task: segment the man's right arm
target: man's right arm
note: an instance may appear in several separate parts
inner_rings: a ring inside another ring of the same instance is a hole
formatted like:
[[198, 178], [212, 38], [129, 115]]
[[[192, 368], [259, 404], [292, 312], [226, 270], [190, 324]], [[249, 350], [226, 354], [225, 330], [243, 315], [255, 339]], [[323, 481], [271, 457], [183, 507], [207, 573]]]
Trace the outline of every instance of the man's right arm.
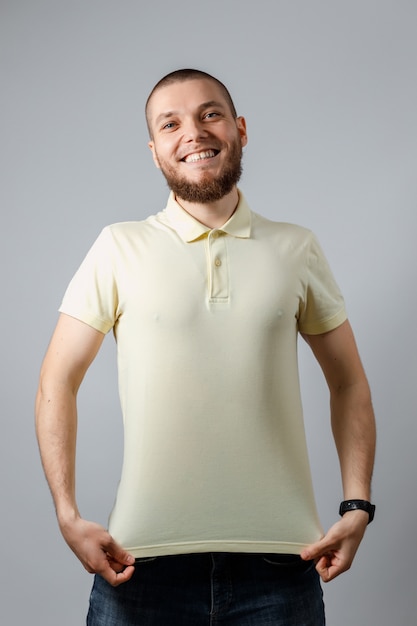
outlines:
[[102, 333], [74, 318], [61, 314], [46, 354], [41, 370], [40, 381], [36, 401], [36, 429], [43, 467], [54, 500], [59, 526], [64, 537], [69, 546], [90, 573], [98, 573], [112, 585], [117, 585], [126, 581], [132, 576], [134, 559], [116, 543], [102, 526], [82, 519], [76, 503], [75, 474], [76, 441], [77, 429], [77, 393], [86, 372], [96, 355], [105, 337]]

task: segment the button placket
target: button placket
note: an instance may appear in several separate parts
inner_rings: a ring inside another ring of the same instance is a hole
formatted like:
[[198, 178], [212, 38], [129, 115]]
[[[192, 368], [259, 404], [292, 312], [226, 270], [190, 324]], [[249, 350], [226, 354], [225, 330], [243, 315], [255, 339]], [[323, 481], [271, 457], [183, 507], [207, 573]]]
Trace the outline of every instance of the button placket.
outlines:
[[229, 282], [227, 260], [226, 235], [220, 231], [214, 230], [208, 234], [208, 257], [209, 291], [209, 298], [212, 302], [228, 300], [229, 295]]

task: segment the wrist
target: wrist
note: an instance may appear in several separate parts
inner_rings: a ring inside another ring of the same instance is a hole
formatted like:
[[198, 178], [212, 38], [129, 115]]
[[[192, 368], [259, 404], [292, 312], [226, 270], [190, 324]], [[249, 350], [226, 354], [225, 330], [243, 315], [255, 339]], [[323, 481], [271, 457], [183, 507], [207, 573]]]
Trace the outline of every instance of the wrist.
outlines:
[[57, 517], [58, 523], [62, 531], [63, 530], [71, 526], [78, 521], [81, 517], [77, 507], [71, 506], [64, 506], [57, 509]]

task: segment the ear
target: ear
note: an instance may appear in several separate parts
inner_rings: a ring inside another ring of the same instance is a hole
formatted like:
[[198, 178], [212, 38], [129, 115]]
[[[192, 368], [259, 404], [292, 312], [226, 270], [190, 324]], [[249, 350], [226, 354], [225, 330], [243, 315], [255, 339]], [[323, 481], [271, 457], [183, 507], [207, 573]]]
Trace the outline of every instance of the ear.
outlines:
[[244, 117], [240, 116], [236, 118], [236, 124], [241, 138], [241, 142], [242, 146], [243, 147], [247, 145], [248, 139], [246, 129], [246, 121]]
[[154, 143], [152, 140], [148, 142], [148, 146], [150, 149], [152, 153], [153, 160], [157, 168], [160, 169], [160, 166], [158, 158], [156, 152], [154, 144]]

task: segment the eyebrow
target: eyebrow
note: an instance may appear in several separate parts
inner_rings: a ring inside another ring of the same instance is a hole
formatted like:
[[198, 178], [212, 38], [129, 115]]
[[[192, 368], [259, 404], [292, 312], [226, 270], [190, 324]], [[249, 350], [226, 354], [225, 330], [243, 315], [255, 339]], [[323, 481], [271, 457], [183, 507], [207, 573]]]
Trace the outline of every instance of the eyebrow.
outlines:
[[[205, 109], [213, 107], [220, 108], [224, 110], [226, 108], [224, 104], [218, 101], [214, 100], [210, 100], [199, 105], [198, 107], [198, 111], [201, 111]], [[159, 114], [155, 120], [155, 124], [159, 124], [163, 120], [179, 114], [179, 111], [171, 110], [173, 111], [162, 112], [164, 113]]]

